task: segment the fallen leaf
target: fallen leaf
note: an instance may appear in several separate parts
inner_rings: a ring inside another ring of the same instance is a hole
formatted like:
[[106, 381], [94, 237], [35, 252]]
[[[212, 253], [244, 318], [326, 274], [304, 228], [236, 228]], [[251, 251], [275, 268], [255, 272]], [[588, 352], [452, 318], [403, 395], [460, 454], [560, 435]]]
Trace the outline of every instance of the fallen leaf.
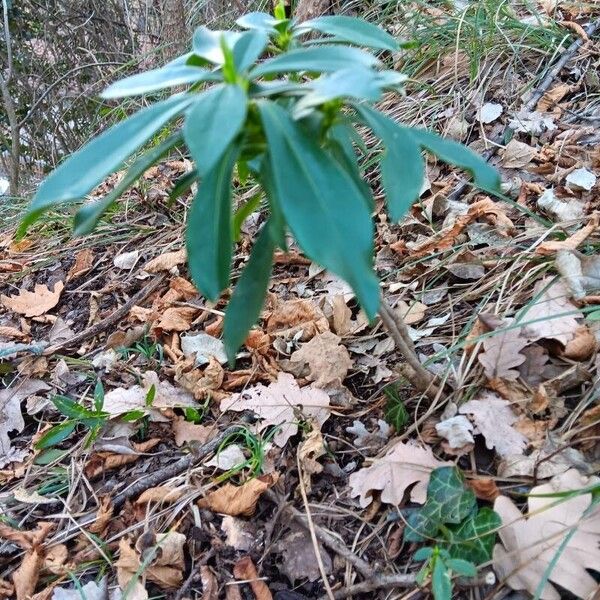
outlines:
[[267, 333], [288, 339], [293, 337], [300, 333], [299, 340], [304, 341], [309, 340], [317, 334], [322, 333], [329, 330], [329, 324], [326, 317], [318, 307], [308, 300], [289, 300], [281, 303], [277, 305], [267, 320], [266, 327]]
[[492, 502], [500, 495], [500, 491], [497, 486], [495, 480], [491, 478], [480, 478], [476, 479], [470, 479], [466, 482], [473, 490], [478, 498], [485, 501]]
[[94, 263], [94, 254], [92, 248], [85, 248], [75, 253], [75, 260], [68, 273], [66, 279], [67, 281], [71, 281], [80, 277], [89, 271], [90, 271]]
[[166, 331], [172, 331], [183, 332], [189, 330], [195, 318], [199, 313], [199, 309], [192, 307], [170, 307], [162, 312], [159, 320], [154, 326], [155, 329], [160, 329]]
[[234, 577], [239, 580], [243, 580], [249, 582], [256, 599], [257, 600], [272, 600], [272, 596], [265, 582], [259, 578], [256, 568], [249, 556], [245, 556], [236, 562], [233, 571]]
[[138, 505], [143, 505], [151, 502], [165, 504], [177, 502], [185, 493], [185, 488], [175, 488], [167, 486], [155, 486], [157, 487], [150, 488], [141, 493], [135, 502]]
[[[521, 352], [528, 344], [528, 340], [521, 335], [521, 327], [515, 327], [495, 332], [493, 336], [487, 337], [483, 340], [483, 351], [478, 356], [479, 362], [483, 365], [485, 374], [488, 379], [501, 379], [514, 380], [519, 377], [519, 371], [515, 368], [525, 362], [526, 358]], [[505, 327], [510, 327], [511, 323], [507, 321], [502, 325]]]
[[574, 170], [566, 176], [566, 180], [573, 188], [589, 191], [595, 186], [597, 179], [596, 175], [592, 172], [585, 168], [579, 168]]
[[0, 338], [3, 338], [5, 340], [23, 340], [28, 338], [28, 335], [15, 327], [9, 326], [0, 326]]
[[246, 552], [252, 550], [257, 544], [257, 532], [254, 524], [246, 520], [226, 515], [222, 518], [221, 528], [226, 535], [225, 544], [235, 549]]
[[202, 565], [200, 568], [200, 578], [202, 585], [202, 589], [203, 591], [201, 600], [218, 600], [219, 598], [218, 594], [219, 586], [216, 576], [208, 566]]
[[134, 251], [123, 253], [116, 256], [113, 261], [114, 266], [122, 270], [130, 270], [134, 267], [137, 262], [139, 258], [139, 250], [134, 250]]
[[457, 262], [448, 265], [446, 268], [450, 273], [459, 279], [466, 280], [481, 280], [485, 275], [485, 268], [483, 265], [474, 263], [463, 263]]
[[575, 331], [579, 325], [578, 319], [583, 316], [577, 307], [569, 299], [570, 295], [565, 285], [560, 282], [551, 283], [551, 279], [547, 278], [536, 283], [533, 294], [534, 301], [522, 312], [520, 323], [526, 327], [527, 335], [532, 342], [541, 339], [554, 339], [558, 341], [564, 346], [574, 337]]
[[40, 571], [43, 565], [43, 555], [41, 550], [33, 549], [25, 555], [16, 571], [12, 574], [12, 578], [14, 586], [16, 600], [29, 600], [34, 594], [40, 575]]
[[[313, 544], [309, 532], [293, 523], [290, 531], [277, 542], [272, 550], [281, 555], [282, 559], [281, 570], [294, 586], [297, 581], [304, 580], [311, 582], [319, 580], [321, 576]], [[319, 552], [326, 574], [332, 573], [333, 568], [333, 560], [319, 543]]]
[[49, 332], [48, 337], [49, 341], [53, 344], [65, 341], [71, 339], [75, 334], [73, 330], [69, 326], [61, 317], [57, 317]]
[[33, 292], [21, 289], [18, 295], [8, 297], [4, 295], [0, 296], [0, 300], [5, 307], [10, 310], [17, 313], [22, 314], [26, 317], [31, 317], [43, 315], [53, 308], [58, 304], [64, 285], [62, 281], [55, 282], [52, 292], [46, 285], [40, 284], [36, 284]]
[[579, 300], [585, 297], [588, 293], [600, 290], [600, 261], [597, 255], [585, 256], [573, 249], [559, 249], [555, 258], [555, 266], [572, 295], [574, 299]]
[[531, 111], [523, 110], [514, 114], [514, 117], [510, 120], [509, 125], [514, 132], [519, 133], [528, 133], [537, 136], [546, 131], [552, 131], [558, 129], [554, 121], [553, 115], [543, 114], [537, 111]]
[[409, 487], [416, 483], [410, 492], [410, 501], [421, 504], [426, 501], [427, 487], [432, 469], [444, 466], [453, 464], [437, 460], [429, 447], [424, 447], [410, 441], [406, 443], [398, 442], [384, 457], [374, 460], [372, 464], [350, 475], [349, 482], [351, 497], [359, 496], [359, 505], [365, 509], [372, 501], [372, 492], [381, 490], [381, 501], [396, 506], [401, 504], [406, 491]]
[[[549, 483], [532, 488], [528, 501], [529, 514], [524, 516], [514, 503], [506, 496], [499, 496], [494, 503], [494, 509], [503, 520], [498, 532], [502, 544], [495, 545], [493, 557], [494, 568], [497, 573], [513, 590], [525, 590], [534, 595], [550, 564], [554, 563], [549, 571], [549, 580], [559, 585], [577, 597], [584, 599], [591, 598], [598, 586], [596, 580], [585, 569], [597, 569], [600, 562], [600, 506], [592, 507], [592, 493], [581, 493], [560, 500], [555, 497], [544, 496], [568, 491], [579, 490], [600, 483], [600, 478], [581, 476], [574, 468], [562, 474], [554, 477]], [[539, 596], [543, 600], [559, 600], [563, 595], [548, 581]]]
[[302, 442], [298, 448], [298, 456], [302, 469], [302, 477], [307, 494], [310, 493], [312, 486], [312, 475], [318, 474], [323, 471], [323, 466], [316, 460], [327, 453], [324, 444], [323, 436], [321, 432], [318, 428], [314, 428]]
[[323, 389], [330, 387], [339, 387], [346, 376], [348, 371], [353, 365], [347, 350], [341, 343], [340, 337], [329, 331], [314, 336], [314, 337], [291, 355], [289, 363], [290, 367], [288, 370], [299, 376], [305, 376], [314, 383], [316, 387]]
[[178, 251], [164, 253], [150, 260], [144, 265], [143, 270], [149, 273], [157, 273], [163, 271], [171, 271], [175, 267], [184, 264], [187, 259], [187, 254], [185, 249], [182, 249]]
[[574, 333], [574, 337], [567, 343], [562, 354], [562, 356], [571, 360], [582, 361], [586, 360], [595, 352], [597, 345], [597, 340], [590, 330], [585, 324], [577, 328]]
[[101, 496], [99, 506], [96, 512], [96, 517], [93, 523], [88, 528], [89, 532], [101, 537], [109, 525], [113, 516], [114, 510], [111, 499], [109, 495]]
[[459, 413], [470, 415], [477, 429], [476, 433], [480, 433], [485, 438], [486, 446], [490, 449], [494, 448], [500, 456], [522, 454], [527, 445], [527, 439], [512, 426], [519, 419], [510, 408], [510, 403], [491, 392], [483, 391], [477, 398], [462, 405], [459, 409]]
[[454, 449], [461, 448], [466, 445], [474, 443], [474, 439], [472, 433], [473, 427], [470, 421], [462, 415], [458, 415], [444, 420], [434, 426], [439, 436], [447, 440], [450, 448]]
[[227, 356], [225, 350], [224, 343], [219, 339], [202, 332], [200, 333], [187, 335], [181, 337], [181, 349], [186, 357], [195, 357], [195, 362], [196, 366], [208, 364], [212, 356], [221, 364], [227, 363]]
[[502, 113], [504, 109], [502, 105], [497, 103], [491, 103], [489, 102], [482, 105], [478, 113], [478, 119], [481, 123], [488, 124], [496, 120]]
[[278, 478], [277, 473], [270, 473], [250, 480], [240, 486], [227, 483], [211, 492], [205, 497], [200, 499], [197, 503], [199, 507], [208, 509], [216, 513], [238, 517], [239, 516], [251, 517], [255, 512], [258, 501], [264, 492], [275, 484]]
[[15, 431], [19, 432], [23, 430], [25, 424], [21, 407], [21, 402], [41, 391], [49, 390], [51, 388], [47, 384], [40, 380], [34, 379], [29, 379], [0, 391], [0, 469], [7, 464], [13, 462], [15, 450], [11, 445], [9, 433]]
[[232, 444], [217, 452], [214, 458], [204, 464], [208, 467], [213, 467], [223, 471], [227, 471], [246, 463], [246, 458], [240, 446], [236, 444]]
[[502, 159], [502, 166], [505, 168], [516, 169], [523, 168], [528, 165], [537, 153], [536, 149], [525, 143], [512, 139], [506, 146], [501, 153]]
[[518, 367], [520, 377], [532, 387], [537, 386], [543, 379], [543, 370], [549, 359], [547, 350], [541, 346], [536, 344], [532, 344], [524, 348], [520, 351], [525, 357], [525, 361]]
[[146, 327], [143, 325], [130, 328], [125, 331], [115, 331], [108, 336], [105, 346], [107, 349], [114, 348], [128, 348], [144, 337], [146, 333]]
[[410, 306], [401, 299], [396, 305], [395, 310], [408, 326], [421, 322], [425, 317], [428, 306], [420, 302], [413, 302]]
[[231, 411], [241, 412], [247, 410], [253, 411], [261, 422], [255, 426], [256, 431], [260, 432], [270, 427], [277, 427], [273, 440], [278, 447], [283, 447], [291, 436], [296, 434], [298, 430], [299, 414], [305, 420], [312, 420], [320, 426], [330, 417], [329, 404], [330, 400], [328, 394], [312, 385], [300, 388], [292, 375], [285, 373], [279, 373], [277, 381], [265, 386], [261, 384], [251, 387], [242, 392], [222, 401], [220, 407], [222, 412]]
[[352, 332], [353, 328], [351, 319], [352, 315], [352, 311], [347, 305], [343, 295], [335, 295], [331, 301], [332, 311], [333, 331], [340, 336], [343, 336]]
[[[119, 541], [119, 558], [116, 562], [118, 584], [122, 591], [128, 590], [127, 600], [147, 600], [148, 594], [145, 588], [146, 579], [153, 582], [162, 589], [173, 590], [179, 587], [183, 580], [183, 572], [185, 568], [184, 549], [186, 538], [183, 534], [174, 531], [152, 536], [147, 547], [140, 550], [138, 543], [136, 548], [132, 547], [129, 537], [122, 537]], [[143, 561], [145, 568], [141, 568]]]
[[190, 442], [199, 442], [203, 444], [207, 443], [210, 439], [216, 435], [217, 431], [215, 427], [196, 424], [190, 422], [181, 417], [172, 422], [172, 428], [175, 438], [175, 442], [178, 447]]
[[556, 107], [556, 104], [562, 100], [566, 94], [568, 94], [572, 89], [570, 85], [561, 83], [555, 85], [545, 92], [537, 104], [536, 109], [539, 113], [549, 112]]
[[537, 205], [544, 210], [558, 222], [567, 221], [575, 221], [581, 219], [585, 213], [585, 207], [583, 203], [572, 198], [568, 198], [563, 200], [555, 196], [554, 189], [546, 189], [537, 201]]

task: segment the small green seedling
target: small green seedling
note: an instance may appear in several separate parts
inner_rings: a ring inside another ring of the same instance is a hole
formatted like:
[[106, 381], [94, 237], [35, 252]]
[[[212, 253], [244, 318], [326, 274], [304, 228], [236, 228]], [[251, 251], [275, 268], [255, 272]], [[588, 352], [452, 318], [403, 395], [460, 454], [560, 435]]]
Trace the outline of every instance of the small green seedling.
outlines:
[[126, 347], [124, 346], [117, 348], [117, 352], [126, 360], [135, 355], [143, 356], [148, 361], [156, 360], [160, 364], [162, 363], [164, 357], [162, 344], [152, 340], [149, 336], [145, 335], [142, 339], [131, 346]]
[[44, 450], [54, 447], [69, 437], [75, 430], [80, 425], [89, 430], [83, 448], [89, 448], [96, 438], [102, 427], [111, 415], [103, 411], [104, 397], [104, 389], [100, 380], [98, 380], [94, 389], [93, 404], [93, 409], [89, 409], [68, 397], [60, 395], [54, 396], [51, 400], [59, 412], [68, 419], [46, 431], [36, 443], [36, 449]]
[[[393, 54], [405, 46], [385, 30], [361, 19], [347, 16], [322, 16], [302, 23], [286, 17], [280, 1], [273, 15], [254, 12], [239, 18], [237, 31], [213, 31], [203, 26], [195, 30], [190, 51], [162, 67], [115, 82], [103, 93], [106, 99], [145, 95], [156, 101], [98, 136], [65, 161], [41, 184], [20, 226], [20, 235], [47, 210], [84, 199], [107, 177], [144, 147], [115, 188], [104, 197], [83, 205], [75, 215], [75, 233], [82, 234], [92, 231], [105, 211], [154, 164], [175, 148], [191, 155], [196, 168], [175, 186], [180, 194], [199, 182], [198, 191], [188, 211], [186, 238], [189, 268], [193, 281], [205, 297], [214, 303], [230, 285], [234, 244], [244, 215], [256, 207], [257, 198], [250, 199], [251, 206], [236, 207], [233, 193], [239, 182], [250, 179], [257, 184], [266, 205], [265, 221], [231, 297], [224, 320], [224, 342], [231, 362], [260, 314], [270, 279], [275, 249], [286, 250], [290, 232], [306, 256], [348, 282], [369, 319], [375, 317], [380, 305], [380, 283], [374, 269], [374, 199], [360, 162], [365, 146], [361, 133], [373, 135], [383, 149], [376, 157], [391, 221], [398, 222], [420, 196], [424, 177], [424, 151], [472, 173], [477, 186], [495, 193], [499, 188], [498, 173], [468, 148], [423, 129], [402, 125], [375, 108], [386, 92], [403, 93], [406, 76], [393, 69]], [[156, 146], [151, 141], [172, 122], [174, 132]], [[164, 90], [186, 87], [165, 99]]]
[[433, 589], [436, 600], [446, 600], [451, 597], [452, 587], [451, 572], [472, 577], [476, 571], [476, 566], [490, 560], [496, 536], [496, 530], [501, 526], [501, 520], [498, 514], [487, 507], [479, 508], [473, 490], [466, 485], [462, 472], [457, 467], [441, 467], [432, 472], [427, 492], [427, 499], [423, 507], [413, 511], [408, 518], [404, 532], [404, 540], [411, 542], [429, 542], [430, 546], [419, 549], [414, 556], [415, 560], [428, 560], [420, 574], [421, 579], [431, 576]]
[[389, 425], [393, 426], [396, 432], [402, 432], [406, 426], [409, 420], [409, 414], [399, 393], [399, 386], [396, 384], [389, 384], [383, 390], [387, 399], [385, 407], [384, 416], [385, 420]]

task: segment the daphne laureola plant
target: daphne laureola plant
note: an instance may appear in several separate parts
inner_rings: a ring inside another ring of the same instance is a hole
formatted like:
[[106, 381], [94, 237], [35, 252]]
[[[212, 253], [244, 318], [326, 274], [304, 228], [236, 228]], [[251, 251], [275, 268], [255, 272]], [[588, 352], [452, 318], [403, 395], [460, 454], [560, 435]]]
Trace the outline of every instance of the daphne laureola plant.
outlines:
[[[400, 125], [373, 106], [387, 90], [401, 93], [406, 76], [384, 66], [402, 45], [384, 30], [363, 20], [346, 16], [326, 16], [300, 23], [286, 17], [282, 2], [273, 14], [249, 13], [238, 20], [239, 31], [212, 31], [201, 25], [194, 33], [192, 50], [160, 68], [135, 75], [112, 84], [102, 95], [108, 99], [145, 95], [161, 98], [90, 141], [49, 175], [39, 188], [22, 222], [21, 234], [47, 209], [83, 200], [99, 183], [137, 155], [116, 187], [103, 198], [81, 205], [74, 219], [75, 234], [89, 233], [103, 214], [147, 169], [172, 150], [186, 145], [196, 168], [175, 185], [180, 194], [198, 180], [200, 186], [187, 215], [186, 241], [190, 273], [197, 288], [208, 299], [215, 302], [230, 284], [233, 249], [241, 216], [249, 212], [249, 206], [232, 207], [232, 187], [251, 178], [258, 183], [266, 200], [266, 219], [230, 299], [224, 323], [224, 337], [228, 354], [232, 359], [261, 312], [270, 277], [275, 249], [286, 250], [289, 232], [309, 258], [349, 282], [369, 319], [376, 315], [380, 302], [380, 285], [373, 266], [374, 241], [373, 196], [360, 168], [360, 156], [365, 147], [358, 132], [370, 130], [382, 145], [379, 166], [389, 217], [397, 223], [420, 195], [424, 174], [423, 150], [472, 173], [476, 185], [487, 190], [498, 189], [498, 173], [468, 148], [426, 130]], [[165, 140], [138, 153], [172, 122], [181, 123]], [[164, 100], [164, 89], [185, 87]]]

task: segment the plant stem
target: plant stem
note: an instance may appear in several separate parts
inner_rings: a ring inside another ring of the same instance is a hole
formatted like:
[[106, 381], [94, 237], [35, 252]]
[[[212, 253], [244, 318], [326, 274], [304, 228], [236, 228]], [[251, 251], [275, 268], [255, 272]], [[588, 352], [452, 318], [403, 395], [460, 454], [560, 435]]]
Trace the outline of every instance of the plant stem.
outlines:
[[390, 335], [394, 341], [397, 349], [406, 360], [412, 372], [405, 374], [409, 380], [419, 391], [423, 392], [429, 397], [435, 397], [439, 391], [437, 387], [434, 383], [434, 376], [421, 363], [419, 359], [413, 342], [410, 337], [407, 325], [394, 309], [389, 304], [385, 298], [382, 298], [379, 314], [384, 325]]

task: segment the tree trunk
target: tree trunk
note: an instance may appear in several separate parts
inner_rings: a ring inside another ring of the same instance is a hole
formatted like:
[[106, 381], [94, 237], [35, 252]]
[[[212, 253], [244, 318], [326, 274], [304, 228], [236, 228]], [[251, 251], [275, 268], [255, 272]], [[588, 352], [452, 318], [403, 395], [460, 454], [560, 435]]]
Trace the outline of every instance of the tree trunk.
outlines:
[[324, 14], [331, 8], [331, 0], [298, 0], [293, 16], [300, 22], [314, 18], [315, 18]]
[[163, 58], [168, 61], [186, 52], [190, 44], [189, 34], [187, 26], [186, 17], [185, 4], [184, 0], [163, 0], [162, 9], [162, 18], [161, 39]]

